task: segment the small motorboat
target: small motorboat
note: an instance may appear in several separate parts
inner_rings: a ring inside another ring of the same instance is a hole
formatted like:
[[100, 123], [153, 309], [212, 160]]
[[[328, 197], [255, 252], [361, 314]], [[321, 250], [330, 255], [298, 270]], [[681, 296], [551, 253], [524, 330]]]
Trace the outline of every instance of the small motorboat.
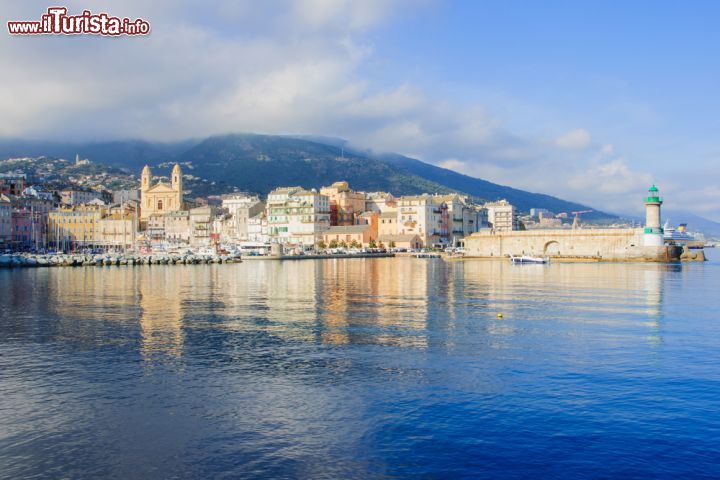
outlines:
[[510, 256], [511, 263], [516, 264], [544, 264], [549, 263], [549, 259], [544, 257], [535, 257], [527, 255], [520, 256]]

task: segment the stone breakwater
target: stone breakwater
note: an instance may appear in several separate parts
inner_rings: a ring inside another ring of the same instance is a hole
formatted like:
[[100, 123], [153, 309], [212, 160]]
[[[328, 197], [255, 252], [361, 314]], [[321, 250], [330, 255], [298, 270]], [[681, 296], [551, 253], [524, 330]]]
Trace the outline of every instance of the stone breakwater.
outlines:
[[158, 265], [174, 265], [211, 264], [234, 263], [241, 262], [238, 258], [219, 255], [188, 255], [166, 254], [144, 255], [113, 254], [95, 255], [74, 254], [58, 255], [40, 255], [16, 254], [14, 255], [0, 255], [0, 268], [39, 267], [55, 267], [66, 266], [70, 267], [85, 266]]

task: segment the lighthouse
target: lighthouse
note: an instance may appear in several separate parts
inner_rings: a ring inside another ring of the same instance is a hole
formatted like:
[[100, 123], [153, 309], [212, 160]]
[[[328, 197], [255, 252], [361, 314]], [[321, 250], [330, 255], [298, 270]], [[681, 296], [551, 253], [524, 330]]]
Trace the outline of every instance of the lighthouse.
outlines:
[[664, 246], [663, 228], [661, 226], [661, 210], [662, 200], [659, 194], [658, 188], [653, 184], [648, 190], [648, 194], [645, 200], [646, 212], [646, 222], [644, 232], [644, 246]]

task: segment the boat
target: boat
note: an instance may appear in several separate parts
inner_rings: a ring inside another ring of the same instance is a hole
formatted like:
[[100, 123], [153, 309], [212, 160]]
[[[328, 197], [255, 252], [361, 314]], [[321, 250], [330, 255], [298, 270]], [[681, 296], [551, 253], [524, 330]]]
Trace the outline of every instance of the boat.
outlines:
[[421, 252], [414, 255], [415, 258], [439, 258], [442, 256], [438, 253], [434, 252]]
[[544, 264], [549, 263], [549, 259], [545, 257], [535, 257], [527, 255], [520, 256], [510, 256], [511, 263], [516, 264]]
[[669, 226], [669, 221], [666, 221], [663, 228], [664, 232], [664, 241], [681, 242], [686, 242], [696, 240], [694, 236], [689, 234], [687, 231], [687, 224], [683, 223], [679, 224], [677, 228]]

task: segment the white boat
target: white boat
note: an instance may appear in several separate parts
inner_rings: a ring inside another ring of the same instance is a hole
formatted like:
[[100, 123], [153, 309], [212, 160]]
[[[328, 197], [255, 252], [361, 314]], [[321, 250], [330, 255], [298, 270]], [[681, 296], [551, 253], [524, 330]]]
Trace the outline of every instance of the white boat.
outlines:
[[516, 264], [544, 264], [549, 263], [549, 259], [542, 257], [535, 257], [527, 255], [521, 256], [510, 256], [511, 263]]

